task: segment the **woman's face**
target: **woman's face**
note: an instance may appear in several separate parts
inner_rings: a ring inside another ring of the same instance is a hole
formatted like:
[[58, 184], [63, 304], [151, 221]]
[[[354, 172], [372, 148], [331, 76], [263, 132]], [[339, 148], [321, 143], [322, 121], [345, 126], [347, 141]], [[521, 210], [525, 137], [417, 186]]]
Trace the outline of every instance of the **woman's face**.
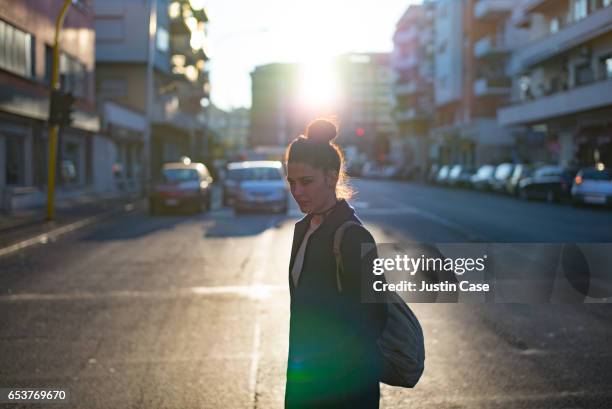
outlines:
[[337, 179], [335, 172], [328, 172], [327, 174], [323, 171], [307, 164], [299, 163], [290, 163], [287, 167], [287, 179], [293, 196], [303, 213], [310, 213], [323, 211], [330, 206], [330, 202], [335, 201], [335, 190]]

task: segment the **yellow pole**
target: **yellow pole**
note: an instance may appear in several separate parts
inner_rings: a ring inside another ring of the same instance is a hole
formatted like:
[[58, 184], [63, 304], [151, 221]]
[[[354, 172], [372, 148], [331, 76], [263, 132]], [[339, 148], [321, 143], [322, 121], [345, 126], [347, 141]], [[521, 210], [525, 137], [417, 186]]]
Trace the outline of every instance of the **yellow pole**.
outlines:
[[[57, 152], [57, 144], [59, 125], [55, 124], [51, 124], [49, 132], [49, 147], [48, 170], [47, 206], [47, 220], [53, 220], [54, 216], [54, 207], [55, 187]], [[56, 19], [54, 41], [51, 86], [52, 91], [58, 89], [59, 75], [59, 38], [64, 19], [72, 0], [65, 0], [59, 14]]]

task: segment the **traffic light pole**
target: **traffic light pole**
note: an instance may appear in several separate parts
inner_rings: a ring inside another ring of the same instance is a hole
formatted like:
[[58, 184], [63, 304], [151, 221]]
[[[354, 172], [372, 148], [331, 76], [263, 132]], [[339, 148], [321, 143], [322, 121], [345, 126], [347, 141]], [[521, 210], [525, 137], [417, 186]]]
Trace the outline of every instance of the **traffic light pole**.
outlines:
[[[51, 123], [49, 131], [48, 183], [47, 188], [47, 220], [53, 220], [55, 211], [54, 205], [56, 173], [57, 151], [57, 145], [59, 126], [57, 123]], [[59, 38], [64, 19], [72, 0], [65, 0], [59, 14], [56, 19], [53, 52], [53, 60], [51, 84], [51, 90], [54, 91], [58, 89], [59, 77]]]

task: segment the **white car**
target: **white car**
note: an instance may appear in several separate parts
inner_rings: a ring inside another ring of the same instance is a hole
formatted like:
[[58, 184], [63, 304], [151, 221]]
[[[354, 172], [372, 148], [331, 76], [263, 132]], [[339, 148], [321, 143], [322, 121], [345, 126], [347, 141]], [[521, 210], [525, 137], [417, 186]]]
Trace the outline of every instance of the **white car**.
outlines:
[[250, 210], [269, 210], [277, 212], [286, 213], [288, 209], [289, 192], [283, 169], [282, 163], [278, 161], [247, 161], [233, 164], [233, 171], [237, 173], [236, 178], [238, 182], [236, 188], [233, 206], [236, 213], [241, 213]]
[[577, 205], [583, 203], [601, 205], [608, 205], [612, 204], [612, 170], [604, 168], [603, 164], [599, 164], [595, 167], [587, 168], [580, 170], [576, 176], [571, 190], [572, 198], [572, 203]]

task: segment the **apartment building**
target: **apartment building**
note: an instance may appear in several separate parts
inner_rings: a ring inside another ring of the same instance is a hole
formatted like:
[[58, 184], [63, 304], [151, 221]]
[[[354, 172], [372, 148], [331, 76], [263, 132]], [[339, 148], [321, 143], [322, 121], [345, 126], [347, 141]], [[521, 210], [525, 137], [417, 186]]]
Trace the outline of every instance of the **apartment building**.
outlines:
[[337, 112], [340, 123], [340, 133], [337, 141], [345, 146], [354, 146], [362, 153], [373, 159], [381, 161], [394, 160], [400, 161], [400, 158], [392, 158], [388, 155], [394, 151], [390, 148], [398, 141], [396, 126], [392, 116], [394, 101], [392, 89], [392, 80], [391, 57], [390, 53], [352, 53], [339, 56], [336, 60], [337, 77], [339, 81], [339, 100]]
[[[101, 105], [111, 102], [119, 109], [127, 110], [128, 114], [144, 116], [144, 127], [141, 131], [142, 139], [121, 144], [119, 151], [121, 160], [127, 171], [137, 172], [138, 167], [133, 164], [149, 161], [150, 167], [144, 171], [154, 178], [159, 174], [163, 162], [179, 160], [181, 156], [188, 156], [195, 160], [208, 160], [206, 124], [203, 120], [204, 100], [209, 98], [210, 86], [206, 62], [209, 58], [207, 32], [208, 14], [201, 3], [184, 0], [107, 0], [95, 2], [96, 52], [97, 88]], [[124, 120], [123, 128], [128, 127]]]
[[402, 162], [413, 169], [417, 174], [421, 173], [429, 167], [431, 161], [429, 135], [434, 116], [434, 3], [429, 1], [419, 5], [413, 5], [409, 7], [397, 23], [393, 39], [394, 46], [391, 61], [394, 81], [393, 86], [393, 91], [395, 99], [394, 118], [397, 125], [399, 138], [403, 143], [400, 150], [403, 157]]
[[[0, 0], [0, 117], [0, 208], [6, 211], [27, 207], [39, 206], [45, 203], [48, 168], [48, 124], [49, 100], [55, 27], [55, 20], [63, 4], [62, 0], [41, 1], [35, 0]], [[58, 198], [91, 188], [94, 177], [94, 168], [92, 159], [95, 136], [99, 129], [99, 120], [95, 106], [94, 67], [94, 20], [90, 0], [80, 0], [72, 4], [67, 13], [61, 37], [60, 72], [60, 84], [62, 89], [73, 93], [76, 98], [74, 124], [61, 130], [58, 146]]]
[[524, 140], [543, 157], [561, 164], [591, 165], [600, 161], [612, 166], [612, 0], [521, 0], [517, 6], [511, 20], [514, 25], [528, 31], [528, 37], [513, 54], [509, 66], [509, 71], [512, 76], [512, 103], [499, 110], [498, 117], [501, 124], [508, 127], [522, 127]]
[[222, 110], [212, 103], [207, 112], [209, 129], [215, 134], [215, 144], [218, 148], [219, 152], [215, 152], [215, 157], [224, 157], [230, 160], [238, 159], [246, 152], [250, 127], [250, 110], [246, 108], [236, 108], [228, 110]]
[[263, 147], [286, 147], [289, 142], [298, 135], [304, 132], [307, 120], [302, 113], [299, 101], [300, 83], [300, 69], [297, 64], [283, 63], [274, 63], [266, 65], [257, 66], [251, 74], [252, 90], [252, 101], [250, 115], [249, 148]]
[[434, 93], [436, 116], [431, 133], [439, 163], [460, 163], [474, 165], [511, 160], [514, 155], [514, 141], [512, 133], [497, 123], [497, 109], [509, 100], [511, 88], [505, 69], [515, 35], [513, 26], [507, 22], [514, 2], [501, 0], [440, 0], [435, 3]]

